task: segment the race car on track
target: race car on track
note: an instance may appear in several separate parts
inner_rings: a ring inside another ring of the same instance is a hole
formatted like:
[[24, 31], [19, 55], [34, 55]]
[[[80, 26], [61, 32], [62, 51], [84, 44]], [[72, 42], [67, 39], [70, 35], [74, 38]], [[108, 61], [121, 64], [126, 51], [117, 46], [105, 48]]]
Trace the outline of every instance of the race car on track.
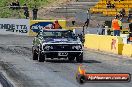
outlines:
[[41, 30], [38, 34], [34, 39], [33, 42], [32, 50], [33, 56], [33, 60], [38, 60], [40, 62], [44, 62], [46, 58], [50, 58], [52, 59], [56, 58], [60, 59], [61, 58], [66, 58], [70, 60], [68, 61], [73, 61], [75, 58], [77, 62], [82, 62], [83, 60], [83, 52], [82, 43], [78, 37], [73, 33], [74, 32], [70, 30], [58, 29], [47, 29], [45, 30]]

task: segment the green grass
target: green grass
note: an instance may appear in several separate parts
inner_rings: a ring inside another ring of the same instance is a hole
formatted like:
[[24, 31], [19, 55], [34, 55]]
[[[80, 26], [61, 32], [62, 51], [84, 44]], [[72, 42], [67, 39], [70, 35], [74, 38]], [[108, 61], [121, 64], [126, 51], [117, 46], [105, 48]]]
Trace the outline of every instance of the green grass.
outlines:
[[[0, 18], [24, 18], [23, 12], [22, 8], [21, 10], [14, 10], [8, 8], [10, 7], [6, 7], [13, 1], [16, 1], [14, 0], [0, 0]], [[20, 5], [22, 6], [24, 6], [22, 5], [26, 3], [30, 10], [32, 10], [35, 5], [39, 8], [39, 7], [44, 6], [46, 6], [50, 3], [54, 2], [56, 0], [18, 0], [20, 1]]]

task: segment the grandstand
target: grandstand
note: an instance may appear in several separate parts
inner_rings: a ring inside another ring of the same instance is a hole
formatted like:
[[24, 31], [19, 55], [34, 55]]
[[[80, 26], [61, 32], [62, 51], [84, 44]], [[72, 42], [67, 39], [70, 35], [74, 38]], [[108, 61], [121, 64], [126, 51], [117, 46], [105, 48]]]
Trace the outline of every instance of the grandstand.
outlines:
[[107, 8], [106, 4], [107, 6], [107, 1], [109, 0], [100, 0], [95, 6], [90, 9], [91, 13], [100, 13], [104, 15], [105, 16], [114, 16], [119, 13], [119, 12], [123, 7], [125, 9], [126, 13], [126, 15], [128, 15], [129, 9], [132, 8], [132, 0], [121, 0], [117, 1], [113, 0], [110, 0], [113, 5], [114, 3], [115, 7], [116, 8]]

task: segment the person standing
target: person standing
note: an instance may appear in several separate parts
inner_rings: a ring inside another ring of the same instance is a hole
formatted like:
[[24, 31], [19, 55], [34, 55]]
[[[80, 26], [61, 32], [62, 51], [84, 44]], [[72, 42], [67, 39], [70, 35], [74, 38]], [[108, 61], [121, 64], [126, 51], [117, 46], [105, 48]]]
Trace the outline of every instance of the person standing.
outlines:
[[27, 20], [29, 17], [29, 13], [28, 8], [26, 4], [24, 4], [23, 11], [24, 9], [24, 14]]
[[114, 34], [114, 36], [120, 36], [120, 32], [121, 28], [120, 30], [121, 26], [121, 21], [119, 20], [119, 16], [117, 14], [114, 19], [112, 21], [112, 27]]
[[16, 9], [20, 9], [20, 4], [18, 0], [16, 0], [15, 4], [16, 2]]
[[32, 11], [33, 11], [33, 20], [36, 20], [37, 19], [37, 15], [38, 9], [36, 8], [36, 4], [35, 6]]
[[89, 24], [91, 15], [89, 9], [87, 11], [87, 19], [85, 23], [86, 29], [87, 29]]

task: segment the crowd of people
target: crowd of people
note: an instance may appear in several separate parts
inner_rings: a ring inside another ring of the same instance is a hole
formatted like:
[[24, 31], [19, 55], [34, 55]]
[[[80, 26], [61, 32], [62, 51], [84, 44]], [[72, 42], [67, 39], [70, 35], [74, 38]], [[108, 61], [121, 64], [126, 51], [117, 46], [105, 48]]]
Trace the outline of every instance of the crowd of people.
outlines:
[[[115, 8], [115, 4], [110, 1], [112, 0], [107, 0], [106, 3], [106, 7], [109, 8]], [[123, 0], [114, 0], [115, 2], [120, 1], [118, 2], [123, 1], [125, 0]]]
[[[121, 18], [122, 23], [124, 21], [124, 17], [128, 17], [127, 18], [128, 23], [132, 18], [132, 9], [130, 9], [128, 15], [126, 15], [126, 12], [124, 8], [123, 8], [119, 11], [118, 16], [122, 17]], [[116, 7], [114, 3], [111, 2], [111, 0], [107, 0], [106, 2], [106, 6], [108, 9], [110, 8], [117, 9], [114, 7]], [[119, 1], [120, 2], [125, 0], [114, 0], [115, 2]]]
[[106, 7], [109, 8], [115, 8], [115, 6], [113, 2], [112, 4], [110, 0], [106, 3]]

